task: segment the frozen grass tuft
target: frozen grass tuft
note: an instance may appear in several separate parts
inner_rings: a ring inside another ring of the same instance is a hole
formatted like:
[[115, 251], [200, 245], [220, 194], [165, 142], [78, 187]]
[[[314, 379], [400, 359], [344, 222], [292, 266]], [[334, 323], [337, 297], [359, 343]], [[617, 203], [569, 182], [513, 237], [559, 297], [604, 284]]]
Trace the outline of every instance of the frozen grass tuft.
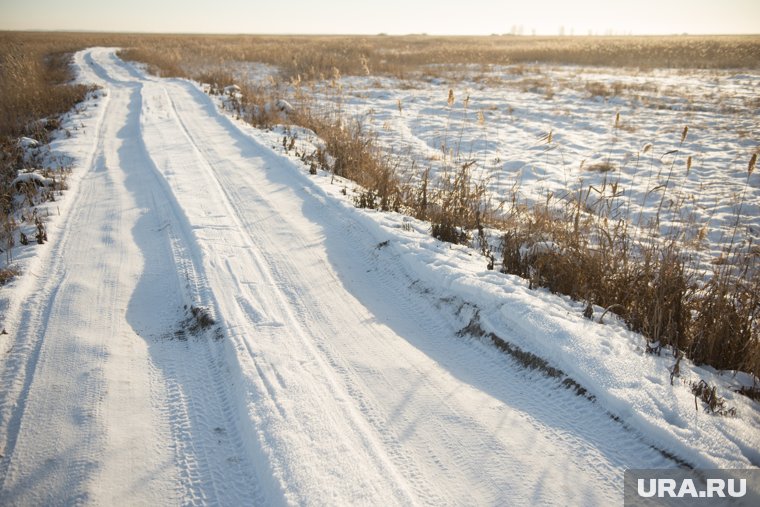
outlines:
[[0, 269], [0, 287], [6, 284], [20, 274], [18, 268], [11, 266]]
[[697, 400], [701, 400], [704, 405], [704, 411], [716, 415], [736, 417], [736, 408], [726, 406], [725, 399], [717, 395], [717, 386], [711, 386], [701, 379], [699, 382], [690, 382], [690, 386], [692, 393], [695, 397], [695, 408], [697, 405]]

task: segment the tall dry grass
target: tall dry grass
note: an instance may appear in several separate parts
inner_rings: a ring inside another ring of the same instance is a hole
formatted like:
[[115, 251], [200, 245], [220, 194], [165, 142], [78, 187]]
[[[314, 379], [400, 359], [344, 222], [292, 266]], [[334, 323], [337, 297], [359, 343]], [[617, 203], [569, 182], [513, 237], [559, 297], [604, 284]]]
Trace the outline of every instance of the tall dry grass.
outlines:
[[760, 36], [564, 37], [524, 37], [502, 36], [479, 37], [385, 36], [195, 36], [144, 36], [128, 44], [130, 50], [124, 53], [125, 57], [145, 62], [161, 75], [186, 76], [193, 74], [193, 69], [213, 63], [260, 62], [277, 66], [285, 79], [298, 76], [304, 80], [328, 80], [336, 68], [344, 75], [388, 75], [405, 78], [435, 71], [435, 66], [466, 65], [505, 65], [536, 62], [609, 67], [715, 69], [738, 68], [760, 68]]
[[69, 67], [70, 58], [74, 51], [94, 45], [107, 45], [112, 37], [80, 34], [46, 33], [0, 32], [0, 126], [0, 136], [36, 135], [45, 136], [44, 131], [39, 130], [41, 125], [38, 120], [45, 118], [53, 120], [59, 115], [71, 109], [77, 102], [82, 100], [88, 88], [70, 83], [72, 77]]

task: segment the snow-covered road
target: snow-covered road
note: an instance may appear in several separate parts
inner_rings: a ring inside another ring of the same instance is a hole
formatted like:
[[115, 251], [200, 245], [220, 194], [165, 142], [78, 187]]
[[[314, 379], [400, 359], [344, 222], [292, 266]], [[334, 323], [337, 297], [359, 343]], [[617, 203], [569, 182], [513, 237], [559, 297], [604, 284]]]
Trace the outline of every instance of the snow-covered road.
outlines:
[[[637, 432], [610, 417], [604, 408], [547, 377], [525, 369], [494, 348], [461, 335], [456, 304], [429, 293], [385, 247], [380, 237], [321, 189], [308, 174], [230, 119], [192, 82], [153, 78], [118, 60], [113, 49], [93, 49], [76, 55], [81, 77], [104, 88], [90, 135], [91, 147], [51, 237], [45, 271], [26, 278], [4, 324], [11, 335], [11, 349], [0, 364], [0, 505], [263, 505], [296, 504], [612, 505], [621, 503], [623, 469], [677, 466]], [[192, 311], [213, 318], [214, 324], [200, 330]]]

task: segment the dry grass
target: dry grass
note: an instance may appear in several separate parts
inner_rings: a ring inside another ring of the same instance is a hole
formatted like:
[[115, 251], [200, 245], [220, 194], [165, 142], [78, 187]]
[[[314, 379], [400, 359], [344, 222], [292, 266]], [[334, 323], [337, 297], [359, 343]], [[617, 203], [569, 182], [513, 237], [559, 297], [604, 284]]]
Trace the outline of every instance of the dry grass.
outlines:
[[104, 42], [102, 37], [98, 39], [74, 34], [56, 34], [0, 32], [0, 124], [0, 137], [26, 135], [45, 141], [47, 129], [56, 127], [54, 120], [51, 125], [37, 121], [43, 118], [53, 118], [69, 110], [78, 102], [82, 100], [88, 87], [68, 84], [72, 77], [68, 66], [72, 52], [97, 42]]
[[659, 215], [652, 225], [632, 228], [627, 217], [611, 218], [609, 210], [621, 208], [613, 203], [601, 208], [588, 204], [590, 192], [580, 189], [574, 202], [558, 202], [534, 207], [511, 205], [499, 248], [502, 271], [529, 279], [532, 287], [543, 287], [587, 303], [588, 317], [592, 317], [591, 304], [599, 305], [619, 315], [632, 330], [642, 333], [650, 341], [669, 346], [674, 355], [682, 352], [698, 364], [706, 363], [718, 369], [746, 371], [758, 375], [760, 371], [760, 270], [751, 244], [733, 245], [724, 262], [714, 266], [712, 273], [703, 273], [695, 254], [687, 250], [674, 233], [669, 236], [660, 235]]
[[701, 400], [704, 404], [704, 411], [717, 415], [734, 417], [736, 414], [736, 408], [726, 406], [725, 399], [717, 395], [717, 386], [711, 386], [701, 379], [699, 382], [690, 382], [690, 386], [692, 393], [695, 397], [695, 407], [697, 407], [697, 399]]
[[0, 269], [0, 286], [4, 285], [14, 278], [19, 275], [20, 271], [15, 267], [7, 267]]
[[760, 68], [760, 36], [663, 37], [515, 37], [509, 36], [465, 37], [395, 36], [146, 36], [128, 45], [134, 48], [125, 53], [125, 57], [145, 62], [162, 75], [189, 75], [194, 68], [214, 62], [221, 64], [235, 62], [263, 62], [279, 67], [285, 80], [299, 75], [303, 80], [328, 80], [336, 67], [344, 75], [390, 75], [402, 78], [426, 72], [434, 72], [435, 66], [464, 65], [504, 65], [541, 62], [545, 63], [644, 68]]
[[[314, 170], [317, 166], [357, 181], [366, 189], [355, 198], [358, 206], [399, 211], [430, 221], [432, 233], [440, 239], [457, 243], [477, 241], [490, 267], [521, 276], [538, 286], [616, 311], [629, 327], [694, 359], [722, 369], [738, 369], [760, 375], [760, 281], [755, 264], [728, 262], [718, 265], [708, 279], [696, 279], [691, 260], [676, 242], [648, 230], [629, 231], [628, 221], [615, 219], [588, 202], [589, 189], [577, 189], [577, 198], [530, 207], [516, 198], [493, 207], [481, 181], [474, 181], [470, 173], [471, 161], [445, 150], [443, 158], [449, 172], [432, 182], [428, 171], [382, 151], [371, 132], [360, 123], [349, 121], [337, 110], [324, 111], [310, 101], [309, 83], [336, 81], [335, 75], [391, 75], [402, 78], [426, 76], [455, 65], [510, 65], [531, 62], [649, 68], [760, 68], [760, 37], [666, 37], [604, 38], [478, 37], [355, 37], [26, 34], [3, 34], [3, 76], [18, 61], [42, 77], [46, 60], [40, 56], [92, 45], [115, 45], [127, 48], [121, 56], [143, 62], [158, 75], [191, 77], [221, 87], [234, 81], [229, 67], [240, 62], [261, 62], [277, 66], [280, 75], [267, 85], [238, 83], [244, 90], [242, 103], [234, 105], [238, 113], [252, 123], [265, 128], [285, 120], [271, 105], [286, 94], [299, 105], [287, 120], [314, 131], [324, 142], [324, 149], [298, 155]], [[37, 108], [39, 92], [26, 97], [20, 92], [2, 103], [2, 128], [17, 134], [31, 119], [52, 114]], [[587, 93], [606, 97], [622, 92], [615, 84], [585, 83]], [[544, 82], [526, 82], [548, 97], [552, 91]], [[726, 256], [736, 259], [756, 259], [736, 248]], [[55, 79], [39, 78], [40, 90], [51, 89]], [[586, 169], [601, 171], [614, 169], [600, 164]], [[500, 237], [497, 245], [487, 237], [495, 231]], [[295, 141], [284, 138], [284, 147], [294, 149]], [[15, 86], [20, 81], [4, 79], [3, 86]]]

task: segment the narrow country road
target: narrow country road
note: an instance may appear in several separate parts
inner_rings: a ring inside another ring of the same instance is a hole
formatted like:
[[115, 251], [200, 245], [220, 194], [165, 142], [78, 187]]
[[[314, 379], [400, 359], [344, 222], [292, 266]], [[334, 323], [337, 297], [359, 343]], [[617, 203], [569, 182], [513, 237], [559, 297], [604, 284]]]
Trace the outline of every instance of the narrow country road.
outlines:
[[379, 245], [379, 239], [325, 195], [306, 173], [217, 110], [213, 101], [189, 81], [154, 79], [118, 59], [113, 49], [95, 48], [76, 55], [80, 74], [104, 89], [90, 160], [81, 161], [81, 178], [50, 245], [47, 271], [29, 279], [25, 297], [8, 318], [13, 347], [0, 364], [0, 505], [520, 505], [610, 505], [622, 503], [622, 469], [670, 467], [672, 463], [596, 405], [536, 373], [530, 373], [493, 348], [461, 336], [451, 307], [431, 297]]

